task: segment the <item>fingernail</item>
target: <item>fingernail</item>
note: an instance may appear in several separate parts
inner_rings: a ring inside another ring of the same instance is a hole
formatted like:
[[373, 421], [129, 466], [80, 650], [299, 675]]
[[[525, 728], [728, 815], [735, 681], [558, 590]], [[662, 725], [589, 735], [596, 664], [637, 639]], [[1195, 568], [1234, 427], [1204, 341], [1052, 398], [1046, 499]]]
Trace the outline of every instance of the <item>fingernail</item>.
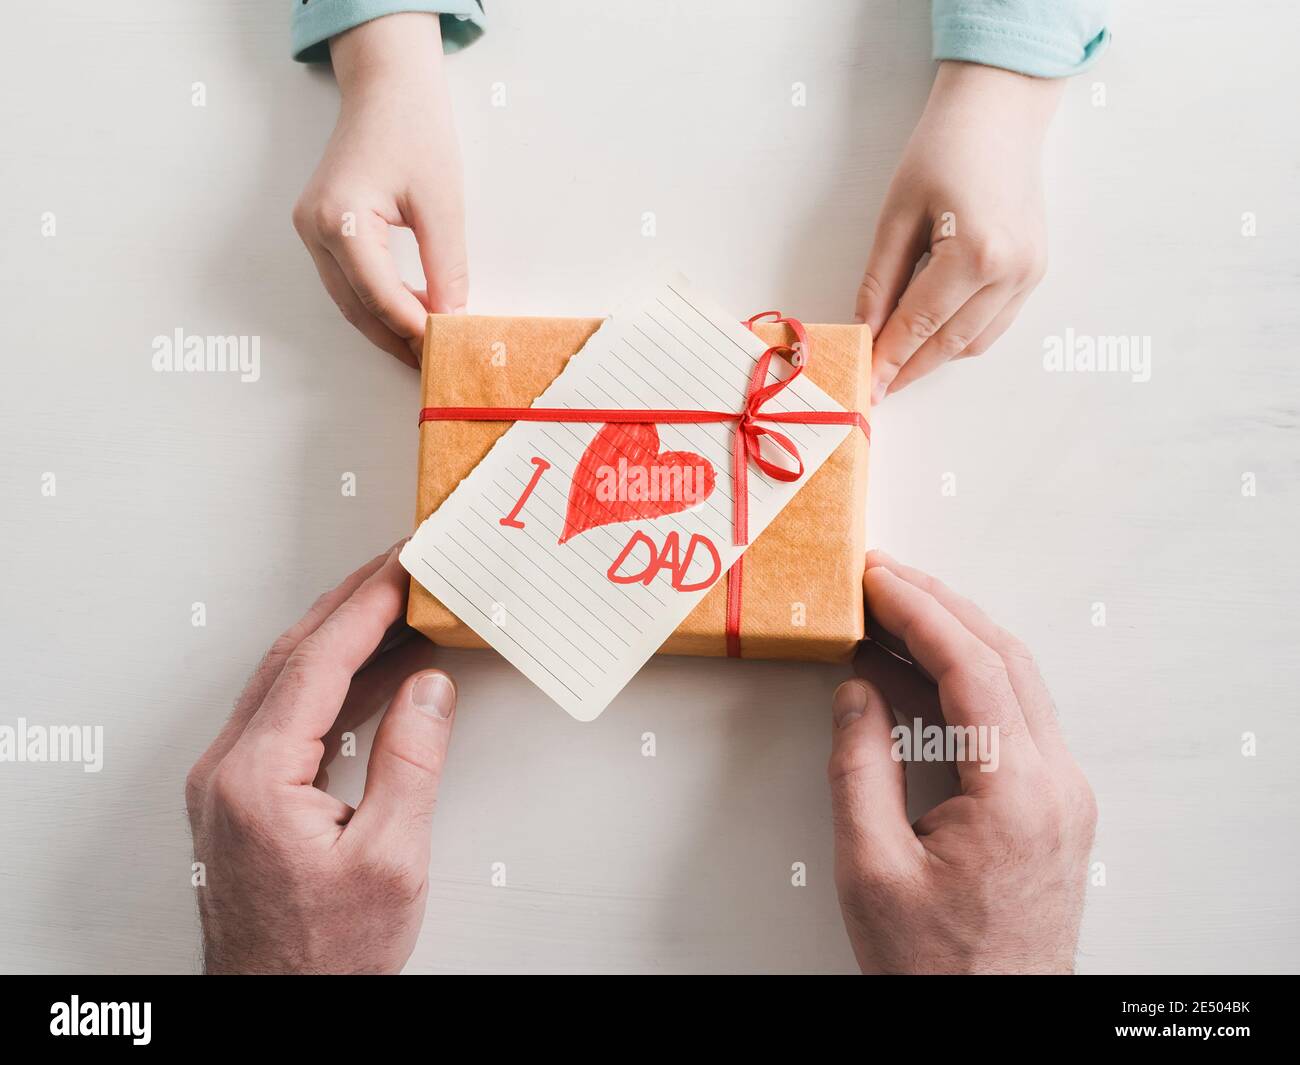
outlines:
[[871, 402], [872, 406], [878, 405], [884, 397], [887, 386], [883, 383], [877, 383], [872, 387]]
[[452, 314], [457, 315], [462, 315], [466, 314], [466, 307], [464, 304], [453, 309]]
[[865, 324], [865, 319], [863, 315], [859, 314], [855, 314], [854, 319], [855, 324]]
[[839, 686], [834, 695], [832, 709], [834, 721], [837, 728], [844, 728], [862, 716], [866, 709], [867, 697], [865, 686], [860, 681], [847, 681]]
[[440, 719], [446, 719], [450, 717], [455, 704], [456, 695], [454, 686], [448, 677], [441, 673], [429, 673], [420, 677], [413, 686], [411, 698], [416, 707]]

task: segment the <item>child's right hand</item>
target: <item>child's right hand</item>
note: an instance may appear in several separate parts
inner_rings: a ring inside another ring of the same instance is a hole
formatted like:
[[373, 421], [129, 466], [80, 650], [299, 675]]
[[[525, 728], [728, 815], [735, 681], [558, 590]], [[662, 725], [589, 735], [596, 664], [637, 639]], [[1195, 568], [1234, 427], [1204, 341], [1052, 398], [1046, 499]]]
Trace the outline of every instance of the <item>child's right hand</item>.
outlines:
[[[331, 55], [342, 95], [339, 118], [320, 164], [294, 207], [293, 220], [330, 295], [346, 319], [375, 345], [417, 367], [427, 312], [461, 313], [468, 298], [468, 272], [464, 230], [462, 169], [445, 79], [438, 16], [403, 12], [364, 23], [331, 40]], [[414, 291], [404, 284], [387, 243], [389, 225], [412, 228], [417, 240], [428, 293]]]

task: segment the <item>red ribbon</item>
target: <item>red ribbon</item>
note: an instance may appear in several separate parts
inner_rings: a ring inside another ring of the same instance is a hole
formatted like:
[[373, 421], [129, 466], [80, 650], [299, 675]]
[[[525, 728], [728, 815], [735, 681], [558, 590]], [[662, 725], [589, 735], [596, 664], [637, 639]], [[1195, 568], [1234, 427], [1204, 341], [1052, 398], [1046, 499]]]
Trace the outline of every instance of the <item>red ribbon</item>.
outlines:
[[[845, 424], [859, 427], [869, 441], [871, 427], [860, 412], [848, 411], [764, 412], [763, 405], [789, 387], [807, 365], [809, 350], [805, 329], [800, 321], [769, 310], [753, 316], [743, 324], [752, 331], [754, 323], [770, 318], [774, 324], [787, 324], [796, 335], [796, 346], [774, 345], [767, 348], [756, 363], [750, 380], [743, 410], [737, 412], [704, 410], [505, 407], [427, 407], [420, 410], [419, 424], [431, 421], [520, 421], [543, 422], [693, 424], [737, 422], [733, 451], [733, 544], [748, 545], [748, 466], [751, 461], [764, 473], [776, 480], [793, 483], [804, 475], [804, 465], [796, 444], [785, 434], [758, 424], [759, 419], [774, 424]], [[728, 571], [726, 635], [728, 657], [740, 657], [740, 627], [743, 575], [743, 554]], [[762, 456], [762, 437], [767, 437], [798, 465], [796, 469], [774, 463]], [[771, 362], [776, 355], [788, 356], [794, 370], [788, 377], [766, 384]]]

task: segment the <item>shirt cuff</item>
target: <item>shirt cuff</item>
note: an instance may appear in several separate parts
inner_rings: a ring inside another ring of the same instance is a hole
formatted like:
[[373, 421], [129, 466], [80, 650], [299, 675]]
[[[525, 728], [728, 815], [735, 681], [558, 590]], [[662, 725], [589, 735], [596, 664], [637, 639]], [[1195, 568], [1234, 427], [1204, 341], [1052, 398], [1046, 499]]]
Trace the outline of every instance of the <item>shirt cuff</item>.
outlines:
[[439, 14], [444, 52], [451, 53], [466, 47], [481, 36], [485, 28], [484, 12], [479, 0], [292, 0], [294, 7], [292, 22], [292, 57], [299, 62], [327, 62], [329, 58], [329, 39], [362, 23], [391, 14], [406, 12], [424, 12]]
[[1093, 65], [1109, 43], [1111, 30], [1101, 25], [1088, 25], [1078, 18], [1056, 20], [1040, 17], [1027, 21], [964, 11], [945, 15], [939, 12], [936, 5], [933, 21], [933, 57], [937, 60], [957, 60], [997, 67], [1032, 76], [1048, 78], [1067, 77], [1081, 72]]

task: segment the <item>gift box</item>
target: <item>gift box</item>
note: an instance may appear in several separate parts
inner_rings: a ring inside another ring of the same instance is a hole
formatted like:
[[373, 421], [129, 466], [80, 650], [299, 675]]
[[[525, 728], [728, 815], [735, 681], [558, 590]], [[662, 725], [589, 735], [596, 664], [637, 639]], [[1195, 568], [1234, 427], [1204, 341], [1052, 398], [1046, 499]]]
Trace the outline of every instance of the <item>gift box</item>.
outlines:
[[[861, 575], [866, 547], [865, 521], [869, 444], [865, 435], [855, 430], [847, 435], [829, 459], [803, 483], [793, 500], [751, 544], [743, 557], [740, 639], [741, 657], [823, 661], [848, 660], [864, 633]], [[526, 407], [532, 404], [599, 327], [603, 319], [430, 315], [423, 343], [422, 402], [424, 407]], [[510, 427], [509, 421], [434, 421], [420, 425], [416, 527], [437, 509]], [[870, 330], [860, 325], [806, 324], [808, 352], [805, 374], [848, 410], [868, 413], [871, 352]], [[707, 656], [726, 655], [727, 580], [720, 578], [662, 646], [659, 653]], [[482, 649], [487, 643], [413, 579], [407, 623], [441, 646]], [[788, 325], [758, 322], [753, 331], [765, 344], [794, 345], [795, 338]], [[737, 409], [746, 397], [736, 395]]]

